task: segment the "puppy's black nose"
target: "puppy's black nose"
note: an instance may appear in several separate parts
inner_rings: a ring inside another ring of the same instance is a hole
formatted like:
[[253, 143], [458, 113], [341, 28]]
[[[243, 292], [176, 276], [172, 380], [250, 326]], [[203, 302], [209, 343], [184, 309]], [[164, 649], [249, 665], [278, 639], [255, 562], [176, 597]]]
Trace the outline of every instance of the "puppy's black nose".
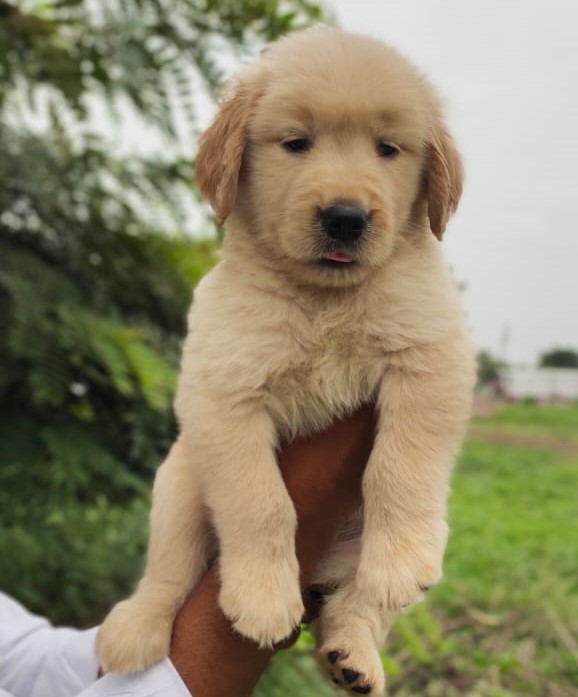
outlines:
[[355, 205], [339, 204], [334, 204], [325, 208], [320, 211], [320, 217], [323, 229], [331, 238], [345, 242], [351, 242], [357, 240], [367, 228], [368, 215], [364, 209]]

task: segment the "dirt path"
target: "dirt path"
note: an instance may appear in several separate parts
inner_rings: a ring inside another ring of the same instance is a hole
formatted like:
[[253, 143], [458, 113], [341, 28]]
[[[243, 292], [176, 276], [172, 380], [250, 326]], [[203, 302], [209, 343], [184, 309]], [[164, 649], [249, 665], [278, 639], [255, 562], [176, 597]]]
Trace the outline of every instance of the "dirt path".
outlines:
[[578, 443], [552, 438], [503, 432], [499, 430], [493, 430], [489, 428], [476, 426], [470, 426], [469, 435], [472, 437], [485, 440], [492, 443], [509, 445], [553, 451], [573, 456], [578, 456]]

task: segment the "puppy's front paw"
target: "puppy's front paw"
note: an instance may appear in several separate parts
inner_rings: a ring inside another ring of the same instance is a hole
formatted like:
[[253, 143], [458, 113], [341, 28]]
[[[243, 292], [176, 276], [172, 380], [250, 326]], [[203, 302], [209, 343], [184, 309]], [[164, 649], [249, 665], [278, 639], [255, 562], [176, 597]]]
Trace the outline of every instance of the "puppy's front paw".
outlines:
[[231, 620], [235, 629], [240, 633], [258, 643], [261, 648], [271, 647], [289, 637], [300, 623], [304, 613], [304, 607], [298, 580], [296, 565], [283, 562], [279, 564], [259, 565], [244, 568], [244, 573], [229, 566], [222, 570], [222, 586], [219, 598], [220, 605], [223, 611]]
[[376, 697], [384, 693], [385, 685], [385, 677], [377, 642], [382, 641], [393, 619], [381, 617], [375, 608], [356, 604], [356, 600], [346, 590], [329, 597], [326, 603], [322, 608], [316, 629], [317, 641], [317, 659], [320, 666], [334, 684], [338, 685], [351, 695], [369, 695]]
[[407, 560], [392, 560], [382, 580], [384, 595], [384, 605], [388, 610], [397, 611], [409, 606], [423, 598], [423, 594], [439, 581], [442, 576], [442, 570], [441, 563], [436, 560], [431, 561], [426, 558], [421, 558], [417, 555]]
[[445, 520], [440, 520], [431, 523], [421, 531], [414, 531], [412, 538], [399, 536], [394, 543], [388, 539], [380, 564], [366, 564], [358, 569], [355, 582], [359, 594], [370, 600], [377, 600], [380, 606], [391, 611], [398, 611], [409, 606], [423, 598], [423, 594], [441, 580], [443, 559], [447, 539], [448, 529]]
[[116, 604], [98, 631], [96, 639], [96, 653], [104, 672], [117, 672], [124, 673], [141, 671], [166, 657], [169, 652], [172, 630], [173, 615], [160, 613], [145, 602], [141, 602], [137, 596]]

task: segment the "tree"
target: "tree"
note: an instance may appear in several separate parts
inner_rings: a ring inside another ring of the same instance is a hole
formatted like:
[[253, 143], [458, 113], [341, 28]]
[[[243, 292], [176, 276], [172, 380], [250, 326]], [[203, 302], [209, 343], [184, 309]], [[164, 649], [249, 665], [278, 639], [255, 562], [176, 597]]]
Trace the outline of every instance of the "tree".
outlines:
[[568, 348], [555, 348], [543, 353], [540, 357], [539, 362], [540, 367], [578, 368], [578, 351]]
[[[0, 2], [0, 349], [0, 555], [3, 560], [3, 588], [57, 620], [80, 622], [96, 617], [131, 584], [144, 548], [149, 481], [176, 430], [171, 407], [180, 344], [193, 285], [214, 261], [214, 235], [208, 222], [194, 223], [193, 168], [185, 135], [196, 132], [198, 94], [211, 99], [220, 78], [222, 54], [238, 54], [249, 43], [264, 41], [320, 18], [320, 8], [307, 0], [59, 0]], [[121, 139], [134, 122], [152, 144], [133, 153], [123, 148]]]
[[495, 357], [487, 350], [482, 350], [478, 355], [478, 385], [485, 385], [499, 379], [500, 377], [500, 372], [504, 367], [504, 363]]

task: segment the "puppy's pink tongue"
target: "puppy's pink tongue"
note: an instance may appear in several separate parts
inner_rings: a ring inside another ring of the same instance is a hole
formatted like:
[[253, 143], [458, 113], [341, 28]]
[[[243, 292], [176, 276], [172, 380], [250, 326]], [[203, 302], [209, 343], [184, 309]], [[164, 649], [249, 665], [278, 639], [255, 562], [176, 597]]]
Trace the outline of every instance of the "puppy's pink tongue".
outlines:
[[325, 255], [324, 258], [332, 261], [344, 263], [351, 263], [355, 260], [347, 254], [340, 252], [333, 252]]

